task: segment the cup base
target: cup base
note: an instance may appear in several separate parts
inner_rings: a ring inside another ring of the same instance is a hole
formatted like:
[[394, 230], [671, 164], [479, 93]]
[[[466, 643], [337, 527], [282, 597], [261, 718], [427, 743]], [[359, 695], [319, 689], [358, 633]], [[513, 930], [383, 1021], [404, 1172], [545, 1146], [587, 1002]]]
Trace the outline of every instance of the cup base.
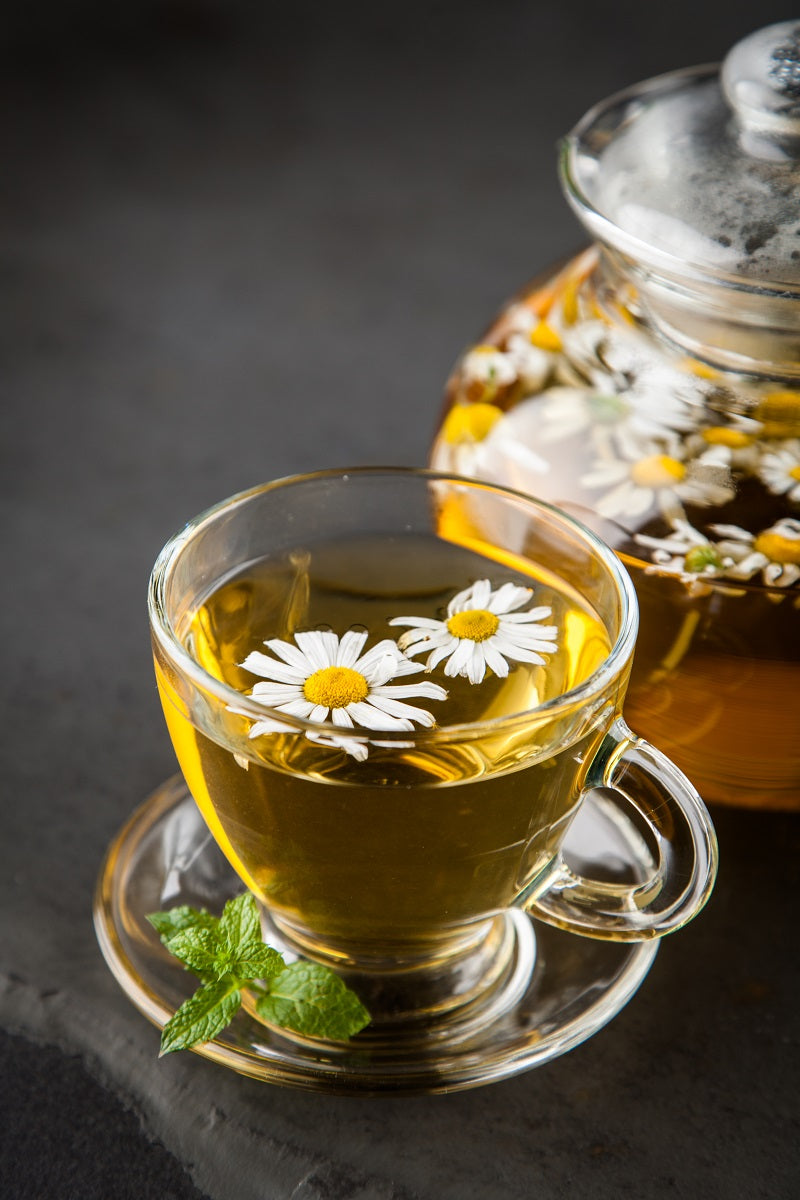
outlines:
[[[427, 1043], [456, 1042], [470, 1037], [485, 1023], [497, 1020], [513, 1008], [528, 987], [535, 964], [536, 942], [531, 921], [521, 912], [509, 909], [473, 926], [470, 933], [459, 938], [449, 954], [440, 956], [432, 963], [422, 963], [390, 969], [349, 967], [336, 964], [337, 973], [364, 1003], [372, 1018], [370, 1026], [359, 1037], [359, 1044], [398, 1044], [420, 1047]], [[331, 966], [335, 965], [320, 955], [309, 954], [304, 943], [296, 940], [287, 924], [267, 909], [261, 909], [264, 940], [291, 961], [303, 955]], [[292, 1032], [272, 1027], [283, 1036], [292, 1038]]]
[[[576, 936], [543, 924], [522, 911], [510, 910], [477, 927], [475, 938], [456, 953], [443, 973], [423, 979], [418, 972], [341, 972], [373, 1014], [373, 1023], [348, 1043], [300, 1037], [260, 1021], [248, 1000], [230, 1026], [195, 1052], [250, 1077], [307, 1090], [356, 1094], [445, 1092], [470, 1088], [519, 1073], [566, 1052], [599, 1030], [626, 1004], [643, 980], [657, 951], [657, 942], [617, 943]], [[112, 842], [98, 881], [94, 914], [99, 945], [113, 974], [136, 1007], [158, 1027], [162, 1027], [191, 992], [195, 981], [166, 950], [145, 918], [147, 913], [185, 903], [218, 912], [243, 887], [213, 840], [181, 778], [168, 780], [138, 809]], [[600, 842], [618, 834], [619, 815], [589, 802], [582, 809], [582, 825]], [[265, 938], [289, 958], [297, 953], [296, 941], [285, 924], [265, 915]]]

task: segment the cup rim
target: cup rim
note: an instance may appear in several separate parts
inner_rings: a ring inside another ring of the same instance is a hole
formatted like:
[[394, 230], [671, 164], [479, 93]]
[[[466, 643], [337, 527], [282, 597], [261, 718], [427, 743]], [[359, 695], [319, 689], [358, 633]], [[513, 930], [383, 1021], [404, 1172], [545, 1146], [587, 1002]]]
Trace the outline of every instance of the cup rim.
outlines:
[[[331, 736], [369, 744], [425, 744], [463, 739], [500, 731], [543, 719], [550, 720], [599, 696], [633, 653], [638, 629], [638, 603], [630, 575], [614, 551], [586, 525], [555, 505], [521, 491], [487, 481], [433, 469], [402, 466], [359, 466], [350, 468], [331, 468], [284, 476], [233, 494], [200, 512], [167, 540], [155, 561], [148, 584], [147, 605], [151, 632], [170, 662], [197, 687], [254, 720], [273, 719], [286, 727], [286, 732]], [[323, 479], [346, 479], [371, 476], [415, 477], [432, 482], [449, 483], [510, 498], [555, 517], [587, 543], [615, 581], [621, 609], [618, 634], [605, 660], [580, 684], [532, 708], [484, 720], [402, 731], [378, 730], [360, 726], [343, 728], [328, 722], [315, 722], [274, 709], [231, 687], [206, 671], [183, 645], [166, 611], [164, 596], [168, 576], [184, 547], [219, 515], [268, 492]]]

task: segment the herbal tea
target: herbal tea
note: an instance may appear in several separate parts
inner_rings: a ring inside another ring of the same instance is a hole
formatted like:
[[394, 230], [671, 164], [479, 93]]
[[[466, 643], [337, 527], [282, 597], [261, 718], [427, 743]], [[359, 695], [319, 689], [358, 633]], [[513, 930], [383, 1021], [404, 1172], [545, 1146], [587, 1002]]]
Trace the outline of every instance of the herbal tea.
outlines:
[[[437, 730], [522, 715], [578, 686], [607, 658], [611, 647], [605, 626], [574, 589], [544, 569], [518, 559], [512, 568], [430, 535], [351, 538], [300, 547], [287, 557], [256, 562], [220, 583], [177, 631], [188, 650], [209, 674], [268, 707], [262, 723], [231, 705], [190, 717], [161, 667], [157, 671], [163, 705], [182, 771], [214, 835], [245, 883], [293, 929], [312, 930], [330, 945], [353, 941], [381, 952], [428, 942], [456, 926], [540, 890], [579, 798], [586, 773], [612, 715], [583, 714], [576, 706], [437, 739]], [[329, 725], [330, 736], [275, 726], [282, 712]], [[353, 725], [370, 730], [369, 744], [347, 735]]]

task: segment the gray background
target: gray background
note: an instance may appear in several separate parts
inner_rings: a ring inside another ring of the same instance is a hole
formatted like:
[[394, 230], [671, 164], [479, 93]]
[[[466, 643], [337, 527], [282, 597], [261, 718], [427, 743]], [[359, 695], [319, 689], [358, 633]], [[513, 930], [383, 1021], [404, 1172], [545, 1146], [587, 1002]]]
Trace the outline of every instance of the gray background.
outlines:
[[123, 996], [101, 960], [90, 925], [91, 891], [106, 845], [136, 804], [175, 768], [153, 684], [143, 603], [147, 574], [161, 543], [191, 515], [227, 494], [278, 475], [325, 466], [424, 461], [450, 364], [506, 297], [546, 264], [583, 243], [555, 182], [555, 142], [594, 100], [658, 71], [717, 58], [751, 27], [793, 15], [778, 3], [471, 3], [271, 6], [206, 1], [115, 6], [34, 3], [5, 14], [0, 57], [2, 452], [3, 767], [0, 1194], [20, 1198], [210, 1197], [214, 1200], [457, 1200], [533, 1196], [767, 1198], [797, 1196], [797, 970], [794, 940], [800, 826], [794, 817], [716, 810], [723, 864], [715, 896], [699, 921], [664, 945], [643, 988], [612, 1025], [566, 1057], [519, 1078], [456, 1097], [368, 1100], [313, 1097], [247, 1081], [190, 1054], [157, 1061], [157, 1034]]

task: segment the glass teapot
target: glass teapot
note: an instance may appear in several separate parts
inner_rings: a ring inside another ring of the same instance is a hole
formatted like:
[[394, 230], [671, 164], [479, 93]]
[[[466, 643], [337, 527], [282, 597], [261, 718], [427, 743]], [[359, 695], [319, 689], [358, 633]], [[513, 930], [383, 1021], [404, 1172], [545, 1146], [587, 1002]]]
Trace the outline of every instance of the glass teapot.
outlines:
[[595, 241], [590, 249], [538, 278], [502, 311], [481, 341], [462, 356], [448, 381], [444, 414], [431, 451], [431, 465], [518, 487], [578, 514], [614, 547], [632, 574], [640, 602], [641, 630], [626, 707], [632, 727], [672, 756], [710, 802], [800, 809], [800, 19], [758, 31], [734, 47], [722, 66], [677, 71], [638, 85], [592, 108], [562, 144], [560, 168], [566, 197]]

